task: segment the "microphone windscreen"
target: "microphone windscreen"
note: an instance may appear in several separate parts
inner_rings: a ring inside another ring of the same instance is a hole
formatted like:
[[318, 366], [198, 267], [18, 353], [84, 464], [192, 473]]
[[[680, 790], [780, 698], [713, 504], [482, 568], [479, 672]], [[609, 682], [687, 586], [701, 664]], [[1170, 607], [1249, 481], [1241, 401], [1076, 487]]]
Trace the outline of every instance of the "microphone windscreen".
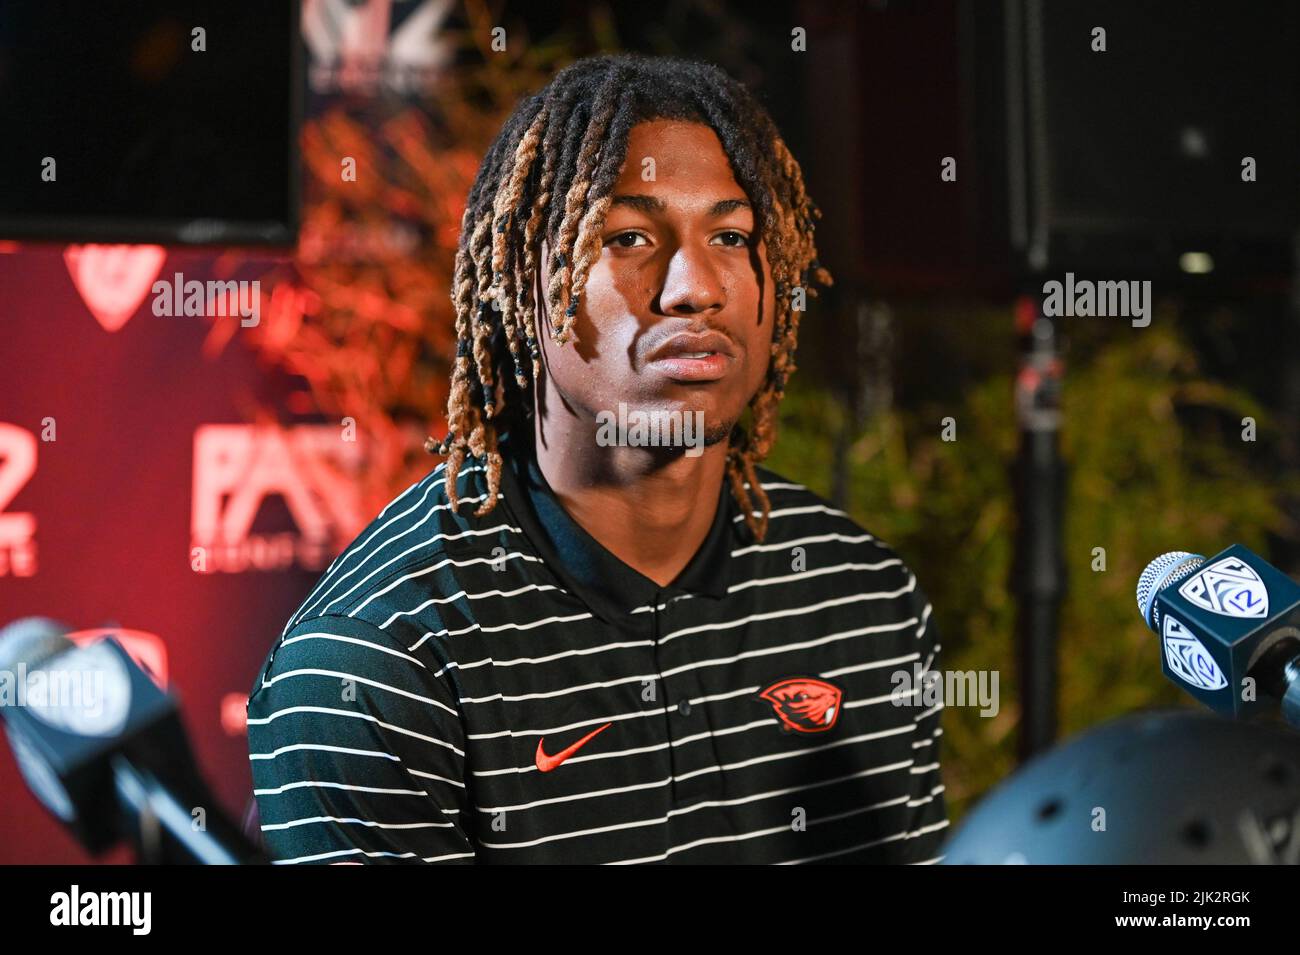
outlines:
[[13, 670], [23, 663], [29, 668], [35, 667], [52, 657], [76, 646], [65, 636], [70, 632], [70, 628], [50, 618], [38, 617], [27, 617], [14, 621], [0, 630], [0, 669]]
[[1140, 577], [1136, 594], [1138, 606], [1144, 620], [1153, 629], [1157, 629], [1157, 623], [1152, 617], [1150, 611], [1156, 595], [1165, 584], [1179, 575], [1183, 576], [1206, 562], [1202, 555], [1187, 552], [1173, 551], [1162, 555], [1151, 561]]

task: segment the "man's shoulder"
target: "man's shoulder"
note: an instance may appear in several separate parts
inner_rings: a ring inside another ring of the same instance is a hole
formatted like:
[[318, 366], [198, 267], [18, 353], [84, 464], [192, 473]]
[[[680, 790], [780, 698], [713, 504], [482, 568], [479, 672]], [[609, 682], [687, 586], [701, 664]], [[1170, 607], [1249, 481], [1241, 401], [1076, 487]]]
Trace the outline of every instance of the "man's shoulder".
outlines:
[[428, 639], [431, 624], [436, 631], [440, 607], [413, 597], [415, 591], [428, 595], [457, 593], [459, 568], [491, 549], [489, 528], [506, 523], [501, 507], [479, 519], [472, 514], [484, 497], [487, 485], [480, 462], [469, 458], [455, 477], [460, 507], [452, 509], [448, 495], [446, 462], [440, 463], [389, 501], [336, 557], [287, 620], [270, 649], [254, 685], [254, 694], [266, 685], [266, 678], [302, 666], [351, 672], [362, 667], [387, 669], [420, 659], [420, 666], [436, 665], [436, 640]]
[[287, 630], [316, 618], [347, 617], [378, 625], [386, 623], [386, 596], [413, 577], [449, 584], [455, 581], [459, 569], [484, 560], [515, 530], [498, 491], [497, 507], [479, 518], [474, 512], [486, 498], [488, 489], [484, 465], [475, 458], [467, 458], [455, 478], [459, 506], [453, 508], [447, 490], [447, 464], [443, 461], [396, 496], [368, 523], [331, 563], [290, 618]]
[[766, 467], [758, 466], [755, 471], [770, 503], [768, 529], [764, 544], [775, 547], [796, 546], [813, 543], [829, 545], [829, 549], [858, 561], [875, 559], [897, 561], [908, 572], [894, 548], [860, 523], [847, 512], [807, 486], [784, 476]]
[[768, 531], [764, 544], [751, 548], [788, 562], [791, 548], [806, 547], [804, 565], [806, 571], [858, 594], [869, 594], [872, 601], [898, 608], [912, 622], [915, 636], [937, 644], [937, 636], [931, 620], [932, 606], [914, 571], [898, 550], [865, 528], [849, 514], [809, 488], [762, 466], [755, 469], [771, 505]]

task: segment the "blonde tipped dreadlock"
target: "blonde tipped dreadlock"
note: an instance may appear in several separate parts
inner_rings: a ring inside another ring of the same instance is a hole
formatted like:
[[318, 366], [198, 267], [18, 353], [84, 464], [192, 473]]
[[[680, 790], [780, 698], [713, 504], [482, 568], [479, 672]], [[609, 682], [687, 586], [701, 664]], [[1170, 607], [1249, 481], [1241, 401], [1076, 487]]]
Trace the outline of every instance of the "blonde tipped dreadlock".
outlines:
[[813, 232], [820, 213], [806, 193], [801, 170], [766, 112], [743, 87], [714, 66], [671, 58], [619, 55], [586, 58], [561, 71], [544, 90], [520, 103], [488, 151], [471, 189], [462, 222], [451, 295], [456, 315], [457, 348], [447, 412], [449, 433], [443, 441], [426, 440], [426, 450], [448, 456], [445, 485], [452, 508], [458, 508], [457, 477], [467, 455], [485, 458], [489, 491], [474, 513], [482, 517], [495, 507], [502, 463], [494, 419], [511, 412], [520, 423], [529, 411], [523, 397], [539, 363], [536, 286], [540, 240], [544, 237], [551, 251], [550, 280], [543, 294], [547, 331], [560, 346], [569, 341], [590, 270], [601, 254], [600, 236], [626, 152], [628, 132], [636, 123], [660, 118], [704, 122], [716, 132], [738, 181], [753, 203], [775, 285], [776, 320], [766, 381], [750, 402], [752, 428], [733, 427], [726, 461], [729, 485], [756, 540], [765, 539], [770, 504], [754, 469], [774, 444], [778, 406], [793, 371], [800, 312], [792, 307], [797, 288], [815, 298], [813, 283], [831, 285], [831, 275], [818, 264]]

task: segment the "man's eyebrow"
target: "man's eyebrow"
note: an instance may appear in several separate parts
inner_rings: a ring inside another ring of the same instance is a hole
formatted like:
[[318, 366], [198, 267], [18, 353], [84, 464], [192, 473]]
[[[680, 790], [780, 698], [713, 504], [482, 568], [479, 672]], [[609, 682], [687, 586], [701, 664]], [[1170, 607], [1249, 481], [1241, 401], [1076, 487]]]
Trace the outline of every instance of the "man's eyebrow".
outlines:
[[722, 216], [741, 208], [751, 208], [751, 204], [746, 199], [735, 198], [718, 201], [710, 211], [710, 215], [714, 217]]
[[[642, 194], [626, 194], [613, 196], [612, 204], [630, 207], [647, 214], [663, 213], [667, 211], [667, 205], [663, 200], [656, 197]], [[745, 199], [739, 197], [717, 201], [708, 212], [711, 217], [719, 217], [741, 208], [751, 208], [751, 204]]]

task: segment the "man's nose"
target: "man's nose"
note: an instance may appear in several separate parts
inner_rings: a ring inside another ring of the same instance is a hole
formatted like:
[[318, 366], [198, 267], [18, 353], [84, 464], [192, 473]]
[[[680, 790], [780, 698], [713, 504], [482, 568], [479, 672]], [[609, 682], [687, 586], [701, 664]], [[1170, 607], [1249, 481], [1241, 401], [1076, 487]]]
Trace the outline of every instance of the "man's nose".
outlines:
[[678, 247], [669, 261], [662, 290], [659, 297], [659, 310], [666, 314], [691, 314], [720, 310], [726, 303], [726, 293], [718, 274], [709, 258], [708, 251], [683, 245]]

